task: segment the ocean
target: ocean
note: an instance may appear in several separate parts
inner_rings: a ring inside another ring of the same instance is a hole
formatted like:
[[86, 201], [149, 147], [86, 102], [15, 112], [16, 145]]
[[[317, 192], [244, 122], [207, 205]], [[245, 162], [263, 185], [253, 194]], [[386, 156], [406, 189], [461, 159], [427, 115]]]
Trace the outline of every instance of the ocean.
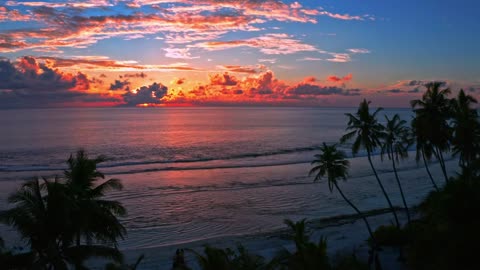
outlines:
[[[311, 161], [323, 142], [335, 143], [345, 131], [347, 120], [345, 113], [354, 112], [355, 108], [292, 108], [258, 107], [184, 107], [180, 108], [101, 108], [0, 110], [0, 209], [8, 209], [7, 196], [25, 180], [36, 175], [50, 177], [62, 174], [70, 154], [81, 148], [93, 156], [103, 154], [110, 159], [99, 167], [109, 177], [123, 180], [124, 190], [109, 193], [108, 198], [122, 201], [129, 214], [121, 219], [128, 231], [128, 236], [120, 242], [120, 247], [127, 250], [166, 246], [226, 237], [269, 233], [283, 227], [284, 218], [314, 220], [354, 213], [336, 192], [330, 193], [326, 182], [313, 183], [313, 177], [308, 176]], [[350, 179], [340, 184], [347, 196], [364, 211], [387, 207], [363, 152], [352, 158], [348, 145], [343, 145], [351, 161]], [[400, 164], [399, 169], [408, 202], [412, 204], [419, 202], [432, 188], [423, 167], [410, 158]], [[382, 161], [376, 154], [374, 161], [395, 205], [402, 205], [389, 161]], [[386, 109], [379, 117], [384, 120], [383, 114], [392, 115], [397, 113], [408, 122], [413, 114], [408, 109]], [[11, 228], [1, 225], [0, 237], [19, 245], [19, 240]]]

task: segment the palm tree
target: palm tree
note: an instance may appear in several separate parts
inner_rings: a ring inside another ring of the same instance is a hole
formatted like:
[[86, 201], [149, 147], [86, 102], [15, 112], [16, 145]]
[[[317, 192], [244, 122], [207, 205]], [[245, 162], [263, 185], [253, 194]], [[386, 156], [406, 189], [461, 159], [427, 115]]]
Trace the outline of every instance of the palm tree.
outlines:
[[366, 225], [371, 238], [374, 240], [374, 236], [372, 230], [368, 221], [363, 213], [348, 199], [340, 188], [338, 184], [338, 179], [342, 179], [346, 181], [348, 174], [349, 161], [346, 160], [346, 156], [344, 152], [337, 150], [336, 145], [330, 145], [330, 146], [325, 143], [320, 147], [321, 154], [314, 155], [316, 159], [312, 162], [312, 165], [316, 165], [310, 170], [309, 175], [316, 174], [314, 181], [318, 181], [327, 176], [329, 190], [332, 192], [334, 187], [335, 187], [345, 201], [356, 211], [359, 216], [361, 216]]
[[416, 160], [417, 162], [422, 158], [425, 168], [434, 188], [439, 192], [439, 189], [433, 178], [429, 168], [427, 160], [430, 161], [432, 157], [433, 153], [433, 145], [428, 141], [427, 136], [427, 132], [426, 127], [428, 127], [421, 122], [425, 120], [417, 117], [413, 117], [411, 124], [412, 135], [415, 139], [416, 147]]
[[410, 224], [410, 220], [411, 221], [408, 207], [406, 201], [401, 183], [398, 174], [395, 162], [408, 157], [408, 148], [413, 143], [409, 135], [409, 129], [405, 126], [406, 122], [405, 120], [401, 120], [398, 114], [395, 114], [391, 120], [388, 116], [385, 116], [386, 120], [386, 124], [383, 137], [383, 142], [382, 146], [381, 155], [382, 159], [385, 154], [387, 155], [388, 159], [392, 161], [392, 165], [396, 179], [407, 215], [407, 219]]
[[450, 146], [451, 131], [448, 122], [451, 115], [450, 102], [447, 96], [451, 92], [449, 88], [441, 89], [444, 83], [440, 82], [433, 82], [425, 84], [427, 90], [423, 95], [421, 100], [412, 100], [411, 103], [413, 109], [416, 115], [417, 123], [422, 125], [421, 129], [425, 132], [424, 137], [433, 147], [433, 154], [439, 162], [446, 181], [448, 182], [448, 179], [443, 152], [448, 151]]
[[205, 256], [191, 249], [187, 249], [194, 254], [199, 265], [202, 270], [211, 270], [226, 269], [230, 269], [231, 265], [231, 256], [230, 251], [212, 247], [205, 244], [204, 251]]
[[38, 178], [34, 179], [23, 184], [19, 190], [11, 195], [8, 200], [11, 203], [16, 204], [14, 208], [4, 211], [0, 213], [0, 221], [17, 229], [22, 238], [27, 241], [30, 247], [30, 251], [26, 253], [17, 255], [27, 260], [30, 268], [39, 269], [68, 269], [68, 265], [73, 265], [78, 269], [83, 269], [83, 263], [88, 257], [97, 256], [113, 259], [117, 261], [122, 261], [122, 254], [116, 249], [104, 246], [84, 245], [72, 246], [74, 237], [72, 233], [75, 229], [76, 224], [72, 222], [72, 209], [78, 207], [70, 197], [65, 185], [56, 178], [55, 181], [51, 182], [44, 178], [42, 184]]
[[113, 263], [109, 263], [105, 266], [105, 270], [136, 270], [141, 262], [144, 258], [145, 257], [142, 253], [137, 259], [134, 264], [127, 264]]
[[123, 187], [119, 179], [110, 179], [97, 185], [97, 181], [106, 177], [97, 168], [98, 164], [107, 160], [104, 156], [99, 156], [91, 160], [83, 150], [79, 150], [74, 157], [71, 155], [67, 162], [69, 168], [64, 172], [66, 180], [66, 186], [70, 195], [72, 200], [78, 205], [77, 212], [73, 215], [77, 230], [76, 234], [76, 244], [80, 246], [82, 237], [89, 245], [94, 239], [103, 243], [110, 243], [116, 246], [117, 238], [123, 238], [126, 233], [124, 226], [119, 221], [117, 217], [125, 215], [126, 211], [120, 202], [107, 200], [103, 198], [106, 192], [110, 190], [121, 190]]
[[294, 254], [285, 248], [279, 251], [269, 266], [273, 269], [279, 269], [275, 266], [280, 266], [280, 269], [302, 269], [306, 270], [331, 269], [327, 252], [327, 242], [325, 238], [321, 237], [318, 244], [310, 241], [309, 237], [306, 233], [306, 223], [305, 219], [295, 222], [288, 219], [284, 220], [284, 222], [290, 229], [290, 238], [294, 241], [296, 248]]
[[471, 107], [473, 104], [477, 103], [477, 100], [471, 96], [466, 94], [462, 89], [458, 94], [457, 98], [451, 100], [452, 113], [453, 133], [452, 143], [453, 147], [453, 154], [455, 155], [460, 154], [459, 165], [464, 166], [469, 166], [471, 161], [476, 158], [479, 149], [478, 144], [480, 136], [480, 130], [477, 110]]
[[285, 218], [284, 223], [284, 224], [288, 226], [291, 232], [291, 237], [295, 244], [296, 248], [297, 251], [301, 251], [305, 245], [309, 242], [309, 237], [306, 233], [306, 219], [303, 219], [294, 223], [292, 220], [286, 219]]
[[[249, 252], [246, 248], [239, 244], [237, 247], [237, 252], [229, 248], [221, 249], [206, 245], [204, 248], [204, 255], [201, 254], [191, 249], [186, 250], [194, 254], [201, 269], [204, 270], [221, 270], [225, 269], [232, 270], [261, 270], [274, 269], [271, 265], [265, 263], [265, 259], [261, 256]], [[173, 270], [185, 270], [190, 269], [182, 263], [174, 262]], [[183, 250], [177, 250], [176, 259], [180, 254], [183, 258]]]
[[365, 98], [360, 104], [356, 114], [355, 115], [348, 113], [346, 114], [349, 119], [347, 130], [350, 130], [347, 134], [343, 135], [340, 141], [344, 143], [354, 138], [354, 142], [352, 146], [352, 152], [355, 156], [362, 147], [366, 149], [367, 153], [367, 157], [372, 170], [386, 200], [394, 216], [397, 227], [400, 227], [398, 217], [389, 197], [381, 181], [373, 164], [371, 157], [374, 150], [381, 145], [380, 140], [383, 135], [383, 131], [384, 127], [377, 121], [376, 116], [383, 109], [381, 108], [376, 109], [374, 113], [370, 115], [369, 107], [370, 101], [366, 102]]

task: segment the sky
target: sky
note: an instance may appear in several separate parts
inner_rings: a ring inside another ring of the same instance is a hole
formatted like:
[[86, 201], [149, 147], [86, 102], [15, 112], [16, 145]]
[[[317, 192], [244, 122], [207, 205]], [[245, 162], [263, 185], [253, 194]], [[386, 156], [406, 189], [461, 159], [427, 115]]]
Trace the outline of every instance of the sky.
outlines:
[[480, 37], [477, 32], [480, 27], [480, 1], [474, 0], [389, 0], [308, 0], [300, 1], [278, 0], [142, 0], [20, 1], [0, 1], [0, 108], [135, 106], [317, 106], [343, 107], [355, 106], [364, 98], [382, 107], [408, 107], [410, 100], [420, 98], [425, 89], [423, 85], [430, 81], [442, 81], [456, 93], [461, 87], [477, 99], [480, 94]]

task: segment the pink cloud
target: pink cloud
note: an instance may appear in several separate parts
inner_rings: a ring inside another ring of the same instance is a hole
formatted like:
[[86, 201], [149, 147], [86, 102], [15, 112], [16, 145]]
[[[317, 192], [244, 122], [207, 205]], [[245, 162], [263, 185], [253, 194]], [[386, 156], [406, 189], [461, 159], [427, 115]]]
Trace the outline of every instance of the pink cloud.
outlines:
[[345, 53], [331, 53], [332, 58], [326, 59], [326, 61], [333, 62], [341, 63], [350, 62], [351, 60], [351, 58], [349, 54]]
[[371, 52], [367, 49], [361, 48], [354, 48], [346, 50], [348, 51], [355, 54], [366, 54]]
[[192, 56], [190, 52], [189, 53], [189, 48], [165, 48], [162, 50], [166, 51], [166, 52], [165, 56], [170, 58], [183, 59], [190, 59], [199, 58], [198, 56], [196, 57]]
[[0, 22], [3, 21], [27, 21], [32, 20], [32, 17], [30, 15], [26, 14], [22, 14], [20, 11], [16, 10], [12, 10], [5, 8], [7, 7], [0, 6]]
[[313, 46], [308, 44], [303, 43], [299, 40], [293, 38], [286, 34], [265, 34], [265, 35], [258, 37], [242, 40], [220, 41], [214, 41], [194, 44], [190, 47], [202, 48], [208, 50], [221, 50], [240, 47], [248, 47], [255, 48], [259, 49], [262, 53], [271, 55], [280, 54], [291, 54], [304, 51], [314, 51], [318, 50]]
[[[128, 40], [161, 33], [165, 38], [165, 42], [172, 44], [184, 44], [196, 42], [217, 40], [226, 34], [235, 31], [257, 31], [262, 30], [261, 25], [271, 20], [286, 22], [316, 23], [316, 16], [327, 15], [333, 18], [344, 19], [355, 19], [359, 16], [342, 15], [330, 13], [324, 10], [305, 9], [297, 2], [288, 4], [275, 0], [258, 1], [254, 0], [241, 1], [217, 0], [148, 0], [126, 1], [91, 0], [77, 2], [7, 1], [6, 5], [34, 7], [29, 15], [22, 14], [15, 10], [11, 11], [4, 7], [0, 10], [0, 19], [9, 21], [33, 19], [37, 21], [40, 28], [15, 30], [0, 35], [0, 52], [5, 53], [28, 49], [43, 50], [52, 50], [61, 47], [85, 48], [102, 40], [117, 37], [121, 37]], [[313, 47], [287, 36], [277, 47], [266, 45], [270, 42], [279, 42], [283, 37], [275, 37], [276, 34], [269, 34], [250, 40], [238, 46], [260, 47], [265, 54], [286, 54], [298, 51], [311, 51]], [[80, 13], [72, 13], [70, 9], [106, 8], [122, 2], [132, 7], [149, 6], [158, 10], [151, 12], [141, 11], [124, 15], [85, 16]], [[235, 43], [230, 42], [230, 47]], [[288, 47], [294, 48], [289, 51]]]
[[64, 68], [97, 71], [144, 71], [142, 72], [151, 71], [169, 71], [173, 70], [188, 71], [195, 71], [200, 69], [192, 67], [185, 63], [174, 63], [163, 65], [143, 65], [139, 64], [135, 61], [124, 61], [112, 60], [107, 58], [95, 56], [93, 57], [86, 56], [85, 58], [81, 57], [67, 59], [69, 58], [47, 57], [37, 57], [38, 60], [46, 62], [49, 66], [59, 68]]
[[250, 65], [245, 66], [237, 65], [222, 65], [217, 67], [228, 70], [230, 72], [239, 73], [243, 73], [254, 74], [258, 72], [258, 70], [265, 69], [265, 66], [263, 65], [250, 66]]

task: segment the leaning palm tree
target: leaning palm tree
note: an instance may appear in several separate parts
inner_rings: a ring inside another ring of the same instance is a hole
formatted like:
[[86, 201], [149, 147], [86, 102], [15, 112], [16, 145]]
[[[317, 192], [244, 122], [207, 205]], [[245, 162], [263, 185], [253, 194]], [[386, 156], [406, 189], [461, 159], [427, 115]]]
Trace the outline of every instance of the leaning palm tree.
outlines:
[[370, 115], [369, 106], [370, 102], [364, 99], [360, 104], [356, 114], [355, 115], [348, 113], [346, 114], [349, 119], [347, 130], [349, 132], [342, 136], [340, 142], [343, 143], [354, 139], [352, 146], [352, 152], [354, 155], [358, 153], [361, 148], [365, 149], [367, 153], [367, 157], [372, 170], [386, 200], [394, 216], [397, 227], [401, 227], [394, 207], [381, 181], [373, 164], [371, 156], [374, 150], [381, 145], [380, 140], [383, 135], [383, 131], [384, 127], [377, 121], [376, 116], [383, 109], [381, 108], [376, 109], [374, 113]]
[[108, 200], [104, 199], [105, 193], [110, 190], [119, 190], [123, 187], [119, 179], [110, 179], [97, 185], [98, 180], [105, 178], [104, 174], [97, 170], [98, 164], [107, 160], [103, 155], [92, 159], [82, 150], [78, 150], [75, 157], [71, 155], [67, 162], [68, 168], [64, 173], [66, 180], [66, 186], [71, 197], [79, 207], [74, 215], [74, 221], [77, 225], [76, 239], [76, 244], [80, 246], [82, 237], [89, 245], [93, 240], [103, 243], [109, 243], [116, 245], [118, 238], [123, 238], [126, 233], [124, 226], [119, 221], [117, 217], [125, 215], [126, 211], [120, 202]]
[[458, 96], [451, 101], [452, 112], [453, 134], [452, 142], [454, 155], [459, 155], [459, 165], [468, 167], [472, 160], [475, 159], [479, 149], [478, 144], [480, 136], [480, 126], [478, 120], [478, 114], [476, 109], [472, 108], [473, 104], [477, 103], [477, 100], [471, 96], [466, 94], [462, 89], [458, 94]]
[[318, 181], [326, 176], [329, 189], [332, 193], [334, 186], [342, 197], [357, 213], [364, 221], [371, 238], [374, 242], [374, 236], [369, 223], [365, 216], [345, 195], [338, 185], [338, 179], [342, 179], [346, 181], [348, 174], [349, 163], [344, 152], [337, 150], [336, 145], [328, 145], [324, 142], [320, 149], [321, 154], [314, 155], [316, 159], [311, 163], [315, 166], [310, 170], [309, 175], [315, 174], [314, 181]]
[[396, 163], [399, 159], [403, 159], [408, 157], [408, 149], [412, 142], [409, 133], [410, 133], [405, 120], [401, 120], [398, 114], [395, 114], [391, 120], [388, 116], [385, 116], [386, 122], [383, 139], [381, 154], [382, 160], [385, 153], [390, 161], [391, 160], [395, 176], [400, 192], [401, 196], [407, 215], [407, 219], [410, 224], [410, 220], [411, 222], [409, 210], [406, 201], [401, 183], [397, 172]]
[[450, 102], [447, 96], [451, 92], [449, 88], [441, 89], [444, 83], [440, 82], [432, 82], [425, 84], [427, 91], [423, 94], [422, 99], [411, 101], [411, 105], [416, 115], [417, 123], [422, 125], [421, 129], [426, 133], [424, 135], [427, 142], [428, 142], [432, 145], [433, 154], [439, 162], [446, 181], [448, 182], [448, 177], [443, 153], [449, 150], [450, 146], [451, 130], [448, 124], [448, 121], [451, 115]]

